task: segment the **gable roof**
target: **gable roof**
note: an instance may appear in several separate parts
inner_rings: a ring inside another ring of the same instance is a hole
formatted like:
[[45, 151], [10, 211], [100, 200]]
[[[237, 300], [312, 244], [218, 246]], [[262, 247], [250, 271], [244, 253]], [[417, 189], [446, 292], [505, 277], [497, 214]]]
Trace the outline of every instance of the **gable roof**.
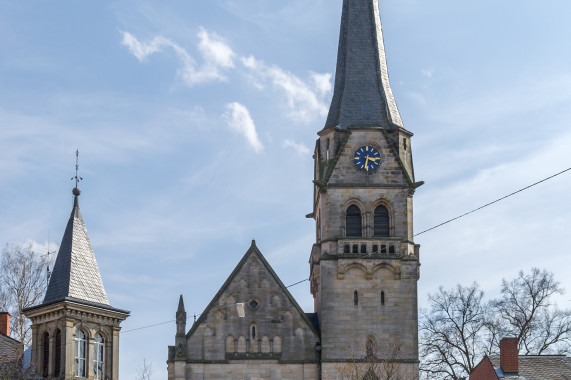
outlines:
[[495, 368], [499, 369], [499, 379], [520, 379], [533, 380], [537, 379], [546, 380], [554, 380], [571, 379], [571, 358], [561, 355], [549, 355], [529, 356], [521, 355], [518, 357], [519, 365], [519, 369], [518, 376], [514, 377], [508, 377], [503, 375], [500, 368], [500, 357], [495, 355], [489, 357]]
[[237, 275], [242, 269], [246, 263], [249, 257], [253, 254], [258, 258], [265, 268], [270, 274], [284, 294], [289, 300], [310, 329], [319, 337], [320, 333], [314, 324], [304, 312], [270, 265], [256, 245], [255, 240], [252, 240], [252, 244], [220, 289], [197, 320], [193, 325], [187, 334], [187, 338], [191, 337], [198, 328], [207, 318], [210, 312], [217, 305], [219, 300]]
[[369, 126], [388, 128], [404, 127], [390, 86], [379, 9], [378, 0], [344, 0], [339, 42], [334, 92], [328, 116], [324, 130], [332, 128], [348, 129], [356, 125], [360, 127]]
[[68, 299], [75, 299], [101, 305], [109, 305], [95, 257], [78, 204], [79, 189], [74, 187], [74, 204], [59, 250], [58, 254], [48, 286], [42, 305]]

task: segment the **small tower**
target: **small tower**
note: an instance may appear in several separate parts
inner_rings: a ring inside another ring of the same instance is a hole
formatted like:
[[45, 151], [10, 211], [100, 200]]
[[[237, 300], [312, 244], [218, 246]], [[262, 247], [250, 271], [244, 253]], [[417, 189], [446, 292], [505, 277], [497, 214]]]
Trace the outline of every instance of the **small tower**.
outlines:
[[186, 360], [186, 352], [185, 348], [186, 344], [186, 323], [187, 315], [184, 306], [183, 297], [181, 293], [180, 297], [178, 307], [176, 314], [176, 320], [177, 330], [175, 340], [176, 353], [175, 354], [175, 360]]
[[320, 326], [324, 378], [336, 372], [336, 368], [360, 358], [374, 356], [381, 361], [392, 360], [402, 363], [403, 378], [418, 379], [418, 352], [417, 281], [419, 277], [419, 248], [413, 241], [413, 194], [420, 183], [415, 182], [410, 144], [412, 134], [404, 128], [389, 82], [378, 0], [343, 0], [343, 6], [334, 93], [325, 127], [319, 132], [315, 150], [314, 207], [310, 216], [316, 220], [316, 240], [310, 256], [311, 289]]
[[32, 363], [43, 378], [66, 380], [80, 378], [117, 380], [119, 376], [119, 339], [120, 323], [128, 317], [131, 312], [111, 307], [109, 304], [85, 225], [78, 204], [80, 192], [77, 184], [73, 190], [74, 204], [59, 250], [44, 300], [41, 304], [22, 310], [32, 323]]

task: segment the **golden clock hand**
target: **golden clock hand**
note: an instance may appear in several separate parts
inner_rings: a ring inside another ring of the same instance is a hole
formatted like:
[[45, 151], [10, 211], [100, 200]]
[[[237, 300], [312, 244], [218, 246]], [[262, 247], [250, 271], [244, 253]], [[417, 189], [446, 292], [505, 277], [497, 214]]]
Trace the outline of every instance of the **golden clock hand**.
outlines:
[[368, 167], [369, 156], [367, 154], [366, 158], [365, 169], [368, 171], [369, 170]]

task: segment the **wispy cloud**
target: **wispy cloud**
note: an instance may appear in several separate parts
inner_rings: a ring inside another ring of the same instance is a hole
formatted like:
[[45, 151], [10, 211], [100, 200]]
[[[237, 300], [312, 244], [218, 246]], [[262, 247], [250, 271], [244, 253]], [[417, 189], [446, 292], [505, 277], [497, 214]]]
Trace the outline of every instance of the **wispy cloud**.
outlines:
[[141, 62], [145, 61], [149, 55], [160, 52], [164, 48], [171, 48], [175, 53], [181, 62], [181, 66], [178, 70], [178, 74], [184, 83], [189, 87], [205, 83], [227, 81], [228, 79], [224, 72], [226, 70], [234, 67], [233, 61], [235, 54], [232, 50], [223, 40], [223, 39], [214, 33], [210, 33], [201, 27], [198, 36], [199, 40], [198, 49], [203, 59], [203, 63], [199, 66], [189, 52], [183, 47], [167, 38], [158, 35], [148, 42], [142, 42], [128, 32], [122, 32], [123, 37], [122, 44], [128, 47], [129, 51]]
[[252, 148], [258, 153], [262, 152], [264, 148], [260, 140], [259, 140], [254, 122], [247, 108], [238, 102], [234, 102], [226, 105], [227, 111], [224, 113], [223, 118], [227, 124], [227, 125], [241, 134], [246, 138]]
[[321, 118], [327, 115], [328, 107], [326, 100], [331, 91], [331, 74], [323, 74], [311, 73], [309, 82], [305, 82], [293, 74], [286, 71], [274, 65], [268, 65], [252, 56], [242, 58], [242, 62], [245, 67], [251, 71], [249, 77], [254, 85], [260, 89], [264, 88], [263, 83], [267, 82], [271, 83], [273, 87], [285, 95], [289, 111], [291, 117], [304, 122], [309, 122], [317, 118]]
[[286, 139], [282, 145], [286, 148], [291, 148], [300, 154], [309, 154], [310, 150], [307, 146], [302, 143], [298, 143], [291, 139]]
[[197, 63], [188, 51], [176, 43], [167, 38], [160, 36], [155, 37], [147, 42], [142, 42], [130, 33], [122, 32], [123, 38], [122, 42], [140, 62], [144, 62], [148, 56], [159, 52], [166, 48], [171, 48], [176, 54], [182, 64], [178, 71], [179, 76], [189, 88], [199, 84], [228, 81], [227, 73], [231, 70], [239, 70], [247, 77], [250, 84], [260, 91], [265, 91], [269, 86], [285, 96], [289, 116], [303, 122], [310, 122], [316, 119], [325, 117], [328, 110], [328, 103], [332, 88], [332, 73], [320, 73], [310, 72], [308, 80], [303, 80], [291, 73], [275, 65], [268, 65], [252, 56], [241, 57], [242, 66], [236, 68], [234, 61], [237, 55], [227, 43], [215, 33], [207, 31], [201, 27], [198, 33], [198, 50], [203, 61], [201, 65]]

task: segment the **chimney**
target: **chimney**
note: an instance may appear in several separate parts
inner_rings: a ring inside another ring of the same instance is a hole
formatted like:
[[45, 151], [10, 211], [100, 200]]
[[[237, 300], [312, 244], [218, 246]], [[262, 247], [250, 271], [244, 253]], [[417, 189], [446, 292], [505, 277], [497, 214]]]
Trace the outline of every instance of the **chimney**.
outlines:
[[6, 312], [0, 312], [0, 333], [4, 335], [9, 335], [10, 317], [10, 315]]
[[504, 373], [509, 373], [518, 374], [518, 342], [517, 338], [503, 338], [500, 343], [500, 367]]

